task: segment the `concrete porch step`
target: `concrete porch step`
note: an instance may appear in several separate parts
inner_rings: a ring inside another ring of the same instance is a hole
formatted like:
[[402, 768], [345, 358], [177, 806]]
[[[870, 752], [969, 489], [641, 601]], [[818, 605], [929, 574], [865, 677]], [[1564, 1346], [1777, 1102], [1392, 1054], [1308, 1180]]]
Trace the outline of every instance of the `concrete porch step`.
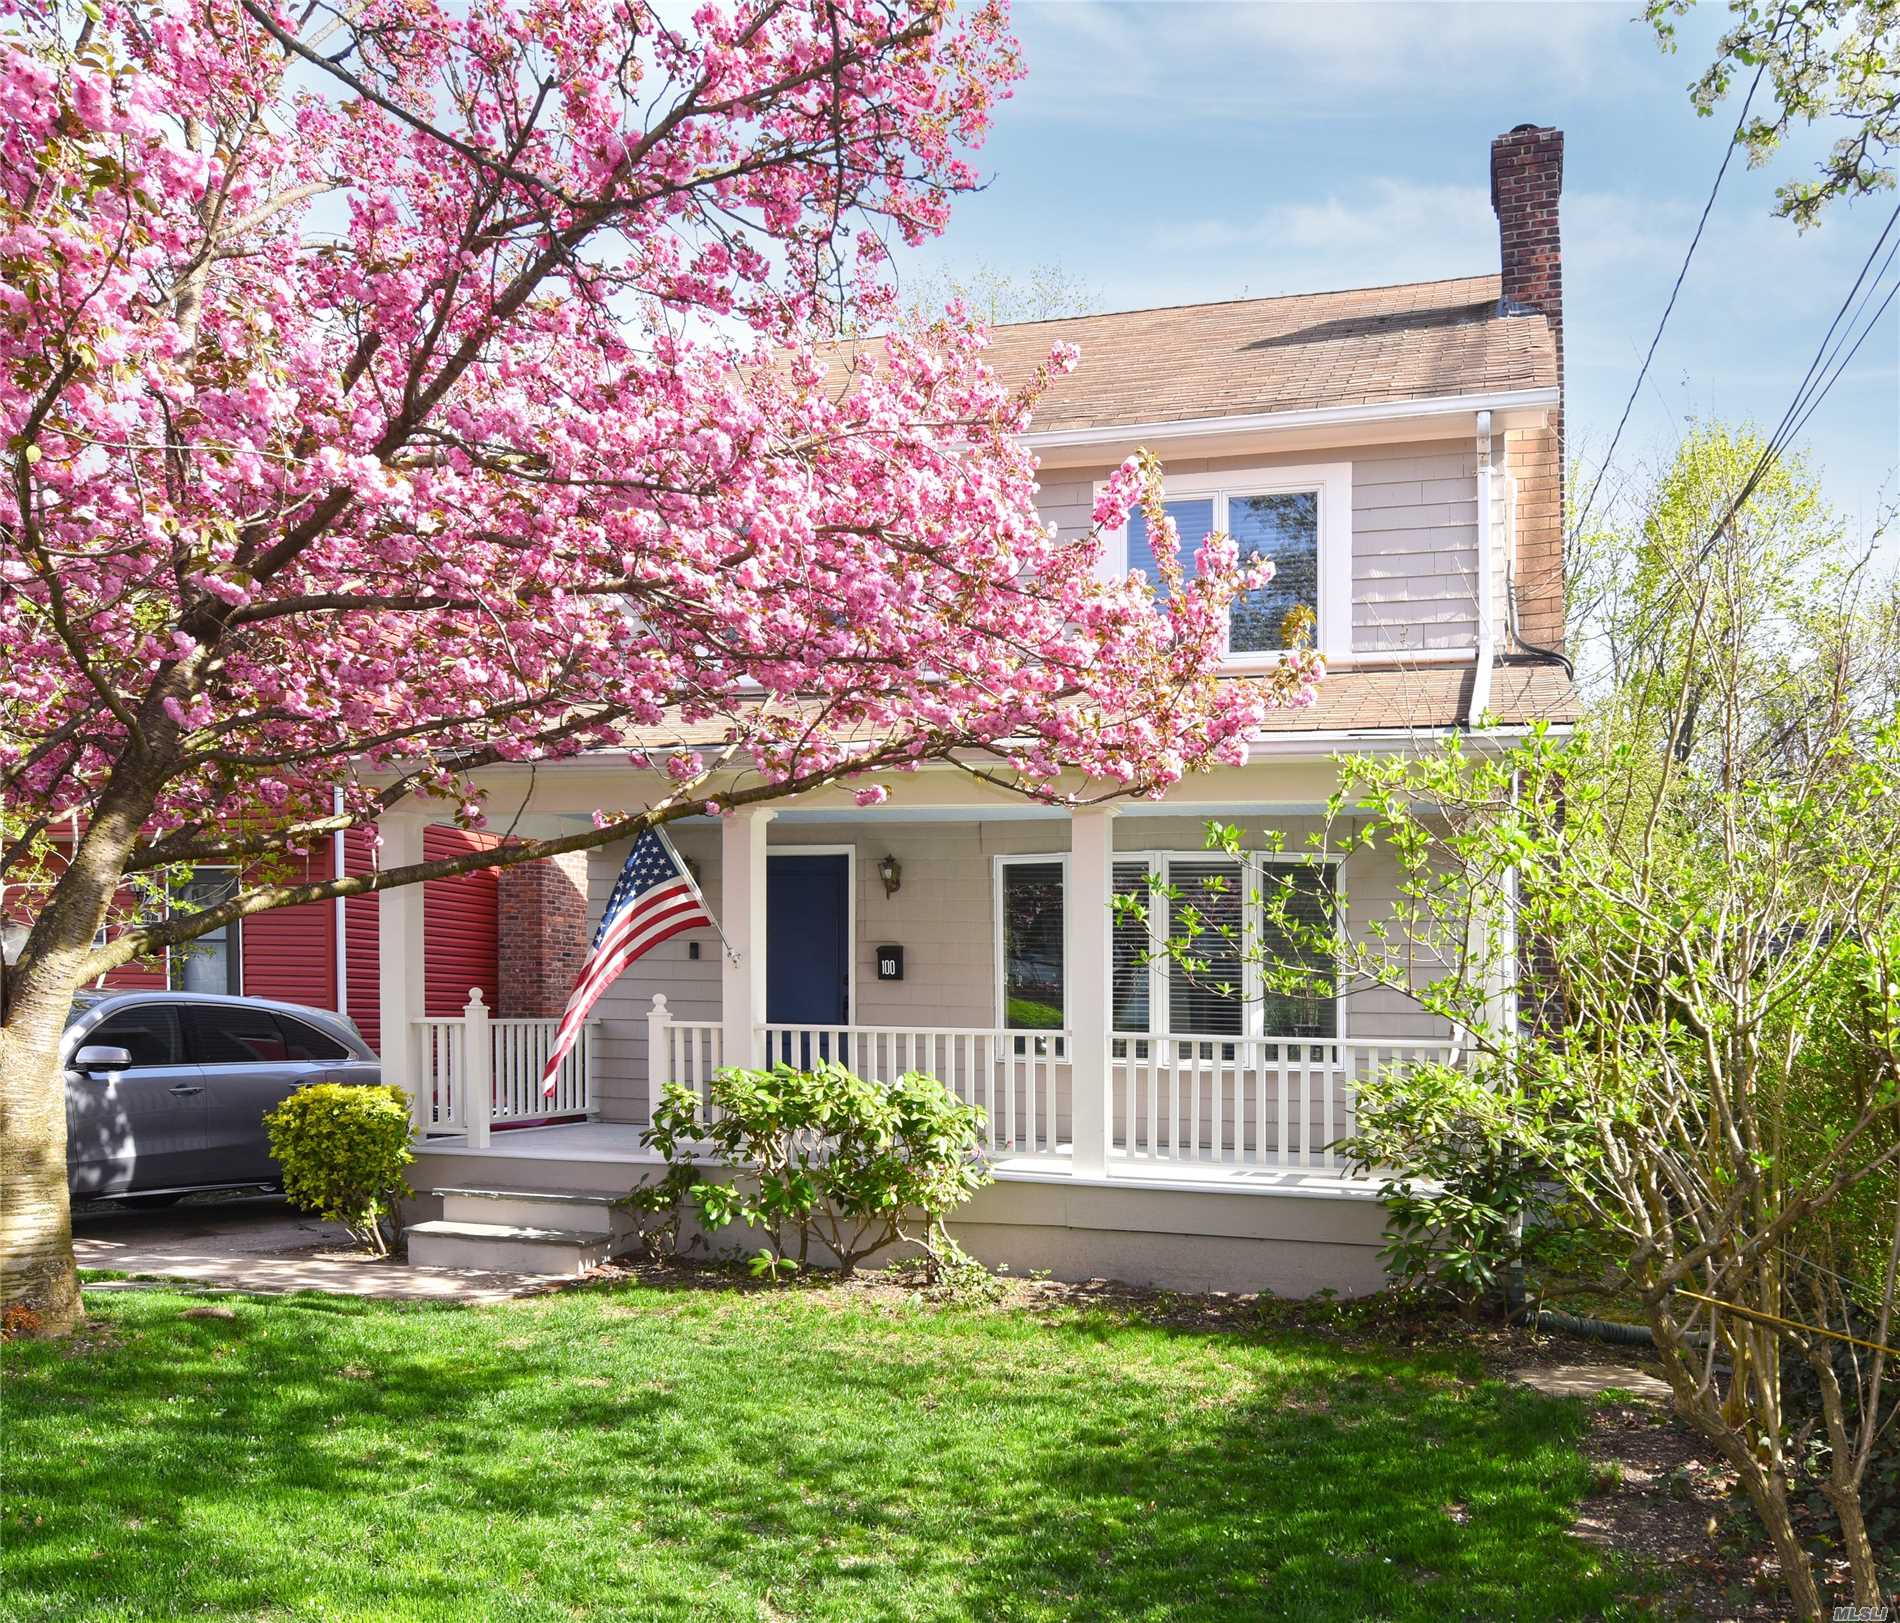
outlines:
[[609, 1238], [617, 1243], [631, 1238], [635, 1232], [631, 1214], [615, 1205], [625, 1196], [626, 1190], [546, 1190], [461, 1184], [439, 1187], [431, 1192], [442, 1201], [442, 1219], [454, 1223], [513, 1226], [571, 1231]]
[[503, 1222], [473, 1222], [442, 1219], [411, 1225], [407, 1231], [409, 1262], [415, 1267], [473, 1270], [573, 1278], [608, 1260], [617, 1245], [610, 1233], [530, 1226]]

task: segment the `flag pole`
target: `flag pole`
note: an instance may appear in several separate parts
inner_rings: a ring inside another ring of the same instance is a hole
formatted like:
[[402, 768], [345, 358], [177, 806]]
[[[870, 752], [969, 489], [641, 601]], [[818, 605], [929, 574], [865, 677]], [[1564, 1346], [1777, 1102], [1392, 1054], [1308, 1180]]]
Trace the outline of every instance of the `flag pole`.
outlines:
[[678, 872], [688, 885], [720, 939], [726, 956], [735, 965], [743, 961], [725, 935], [716, 913], [707, 902], [687, 861], [679, 854], [663, 824], [652, 824], [653, 831], [667, 850]]

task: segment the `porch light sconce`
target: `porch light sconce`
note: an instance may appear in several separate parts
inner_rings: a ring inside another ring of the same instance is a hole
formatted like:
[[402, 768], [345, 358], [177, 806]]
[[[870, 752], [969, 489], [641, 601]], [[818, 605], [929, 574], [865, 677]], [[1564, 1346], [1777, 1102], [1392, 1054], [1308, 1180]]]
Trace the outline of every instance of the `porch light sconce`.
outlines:
[[901, 867], [896, 858], [887, 854], [878, 861], [877, 870], [884, 887], [887, 899], [894, 895], [901, 887]]

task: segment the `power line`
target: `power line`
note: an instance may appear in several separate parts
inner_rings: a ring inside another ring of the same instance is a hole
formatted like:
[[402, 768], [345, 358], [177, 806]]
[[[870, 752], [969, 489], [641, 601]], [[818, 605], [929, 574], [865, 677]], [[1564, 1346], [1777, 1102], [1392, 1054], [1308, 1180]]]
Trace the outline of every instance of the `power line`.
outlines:
[[[1900, 279], [1896, 279], [1863, 322], [1862, 317], [1900, 251], [1900, 238], [1893, 235], [1900, 224], [1900, 204], [1896, 204], [1820, 341], [1814, 357], [1776, 427], [1759, 454], [1746, 479], [1694, 552], [1697, 566], [1706, 560], [1719, 538], [1820, 405], [1900, 291]], [[1638, 647], [1654, 632], [1658, 618], [1674, 603], [1676, 592], [1653, 606], [1635, 635]]]
[[1764, 58], [1752, 80], [1734, 130], [1667, 300], [1594, 481], [1573, 528], [1572, 534], [1581, 534], [1658, 348], [1737, 147], [1755, 94], [1768, 64]]
[[[1833, 361], [1900, 250], [1899, 237], [1869, 284], [1868, 273], [1900, 221], [1900, 204], [1896, 205], [1823, 337], [1815, 358], [1742, 488], [1698, 550], [1698, 560], [1705, 558], [1722, 532], [1828, 394], [1900, 288], [1900, 281], [1890, 288], [1837, 364]], [[1836, 343], [1833, 338], [1845, 320], [1848, 329]], [[1851, 309], [1859, 295], [1859, 309]]]

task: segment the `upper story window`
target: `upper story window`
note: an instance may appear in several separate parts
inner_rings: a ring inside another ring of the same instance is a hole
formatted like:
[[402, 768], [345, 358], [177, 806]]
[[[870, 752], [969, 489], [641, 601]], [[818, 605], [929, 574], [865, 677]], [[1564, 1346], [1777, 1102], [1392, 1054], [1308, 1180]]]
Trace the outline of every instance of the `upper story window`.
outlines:
[[[1343, 657], [1351, 648], [1351, 464], [1342, 463], [1224, 473], [1171, 475], [1166, 481], [1166, 507], [1180, 534], [1183, 566], [1191, 571], [1194, 553], [1208, 533], [1224, 531], [1234, 538], [1243, 559], [1259, 554], [1276, 564], [1273, 580], [1235, 602], [1230, 613], [1227, 658], [1234, 664], [1271, 662], [1287, 647], [1285, 633], [1289, 612], [1302, 605], [1316, 616], [1315, 645], [1330, 658]], [[1110, 556], [1117, 573], [1141, 568], [1153, 582], [1158, 576], [1145, 514], [1132, 512], [1123, 533], [1119, 559]]]

